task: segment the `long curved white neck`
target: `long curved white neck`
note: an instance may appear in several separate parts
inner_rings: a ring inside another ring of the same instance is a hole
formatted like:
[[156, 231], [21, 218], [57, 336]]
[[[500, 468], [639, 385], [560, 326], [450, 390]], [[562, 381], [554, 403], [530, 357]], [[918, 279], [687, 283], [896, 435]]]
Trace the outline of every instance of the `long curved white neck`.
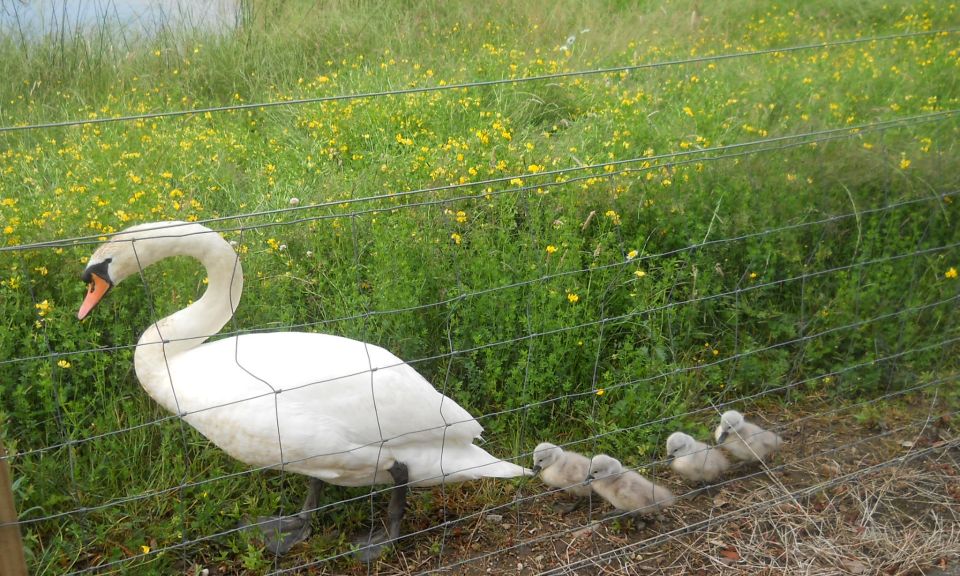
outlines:
[[243, 282], [242, 269], [237, 255], [231, 246], [217, 233], [198, 224], [163, 229], [158, 236], [135, 240], [134, 246], [140, 266], [145, 267], [165, 258], [176, 256], [190, 256], [200, 261], [206, 269], [209, 287], [199, 300], [187, 307], [154, 323], [142, 335], [135, 350], [134, 361], [138, 379], [151, 395], [160, 387], [168, 391], [170, 384], [166, 368], [169, 358], [198, 346], [220, 330], [232, 317], [240, 301]]

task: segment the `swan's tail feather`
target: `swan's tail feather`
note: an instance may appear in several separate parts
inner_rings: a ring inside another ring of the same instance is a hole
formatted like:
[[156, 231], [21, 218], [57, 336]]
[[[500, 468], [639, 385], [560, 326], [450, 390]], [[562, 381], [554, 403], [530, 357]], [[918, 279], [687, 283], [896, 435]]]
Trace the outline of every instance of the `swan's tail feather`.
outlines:
[[480, 467], [478, 470], [481, 476], [493, 478], [511, 478], [525, 476], [533, 476], [533, 472], [529, 469], [517, 465], [503, 460], [491, 464]]
[[445, 451], [442, 464], [444, 475], [446, 481], [460, 481], [476, 479], [487, 477], [492, 478], [510, 478], [533, 475], [531, 470], [512, 463], [501, 460], [478, 446], [472, 444], [455, 451]]

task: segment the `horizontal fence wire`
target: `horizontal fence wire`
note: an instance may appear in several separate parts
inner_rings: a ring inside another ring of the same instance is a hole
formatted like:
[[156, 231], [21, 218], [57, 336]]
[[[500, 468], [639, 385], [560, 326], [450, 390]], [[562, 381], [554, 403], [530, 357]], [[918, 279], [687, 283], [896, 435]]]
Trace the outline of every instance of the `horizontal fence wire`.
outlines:
[[[778, 152], [793, 148], [858, 137], [867, 133], [948, 120], [960, 114], [960, 109], [947, 110], [841, 127], [759, 139], [752, 141], [692, 149], [543, 171], [505, 176], [483, 180], [325, 202], [202, 219], [195, 221], [203, 225], [297, 212], [384, 200], [392, 200], [433, 193], [506, 183], [517, 180], [537, 180], [536, 184], [506, 188], [501, 190], [485, 190], [479, 193], [406, 204], [390, 205], [389, 210], [439, 205], [573, 184], [593, 178], [606, 180], [657, 169], [671, 168], [701, 162], [719, 161], [766, 152]], [[276, 227], [383, 212], [386, 208], [370, 208], [327, 215], [321, 215], [288, 220], [218, 227], [219, 232], [237, 232]], [[44, 248], [67, 247], [98, 244], [121, 233], [116, 232], [5, 246], [0, 246], [0, 252], [17, 252]], [[610, 172], [603, 171], [573, 178], [563, 178], [568, 173], [643, 163], [651, 163], [650, 167], [630, 167]], [[163, 228], [174, 229], [188, 224], [168, 224]], [[549, 176], [560, 177], [552, 181], [544, 181]], [[699, 156], [719, 152], [719, 156]]]
[[[471, 292], [435, 302], [397, 309], [363, 313], [312, 322], [293, 324], [284, 328], [302, 329], [319, 327], [345, 321], [354, 321], [377, 315], [388, 315], [422, 310], [433, 307], [448, 306], [473, 297], [539, 284], [551, 280], [579, 274], [587, 274], [607, 269], [627, 267], [646, 261], [673, 256], [711, 246], [765, 237], [781, 232], [831, 223], [932, 201], [940, 201], [960, 195], [960, 191], [950, 191], [922, 198], [903, 201], [878, 208], [847, 213], [809, 222], [794, 224], [729, 238], [711, 240], [655, 254], [640, 255], [633, 259], [593, 267], [542, 275], [535, 278]], [[886, 262], [920, 254], [950, 249], [957, 246], [953, 244], [948, 246], [936, 247], [923, 251], [878, 259], [872, 262], [860, 262], [828, 270], [815, 272], [786, 279], [776, 280], [718, 294], [665, 305], [625, 316], [643, 315], [681, 305], [705, 301], [809, 278], [824, 274], [845, 270], [859, 266]], [[123, 344], [114, 346], [93, 348], [73, 351], [60, 351], [20, 358], [0, 360], [0, 365], [47, 359], [54, 359], [98, 352], [110, 352], [135, 349], [136, 344]], [[225, 337], [254, 333], [267, 333], [279, 330], [278, 328], [228, 330], [218, 334]], [[409, 364], [415, 364], [443, 358], [444, 354], [405, 361]], [[215, 336], [212, 334], [200, 337], [178, 339], [173, 337], [168, 343]], [[486, 347], [514, 343], [514, 340], [490, 344]], [[573, 329], [585, 327], [591, 324], [580, 324], [568, 328]], [[458, 350], [459, 353], [475, 351], [480, 348]], [[601, 322], [609, 322], [617, 319], [606, 319]], [[530, 337], [546, 335], [538, 334]]]
[[[214, 232], [241, 234], [270, 227], [286, 227], [335, 218], [356, 218], [390, 209], [418, 209], [579, 183], [586, 180], [624, 178], [650, 170], [714, 162], [852, 139], [866, 134], [955, 120], [960, 110], [944, 111], [658, 155], [636, 157], [456, 184], [212, 218], [199, 222], [224, 225]], [[637, 387], [644, 384], [723, 367], [735, 370], [741, 360], [762, 358], [764, 353], [798, 347], [838, 334], [854, 333], [873, 324], [910, 322], [910, 316], [942, 308], [955, 309], [960, 293], [932, 301], [888, 310], [844, 324], [739, 350], [709, 362], [677, 365], [656, 374], [599, 384], [596, 375], [587, 388], [537, 399], [471, 418], [413, 430], [354, 448], [288, 459], [283, 456], [279, 411], [275, 417], [281, 453], [279, 463], [195, 480], [185, 476], [179, 483], [86, 506], [19, 519], [15, 524], [30, 529], [46, 522], [69, 520], [155, 498], [178, 494], [183, 507], [183, 491], [279, 468], [282, 480], [288, 466], [316, 458], [346, 454], [418, 434], [509, 415], [521, 417], [532, 409]], [[502, 285], [467, 290], [458, 279], [454, 296], [397, 309], [362, 309], [361, 313], [271, 328], [233, 329], [218, 333], [225, 337], [282, 330], [319, 328], [342, 322], [365, 324], [368, 319], [436, 308], [454, 308], [472, 298], [536, 287], [554, 280], [653, 262], [709, 248], [774, 237], [779, 233], [817, 227], [871, 216], [891, 214], [905, 208], [942, 205], [960, 195], [960, 190], [939, 190], [932, 186], [927, 196], [890, 202], [881, 206], [710, 240], [592, 267], [543, 274]], [[857, 258], [847, 264], [816, 269], [761, 282], [615, 314], [549, 328], [533, 329], [527, 307], [527, 334], [456, 347], [448, 331], [449, 350], [376, 369], [447, 361], [484, 350], [505, 349], [586, 328], [599, 328], [597, 364], [604, 327], [649, 319], [656, 313], [800, 283], [820, 277], [873, 268], [908, 259], [918, 262], [960, 249], [960, 242], [950, 242], [872, 258]], [[959, 32], [958, 28], [842, 40], [617, 67], [447, 85], [98, 118], [0, 127], [1, 133], [322, 103], [328, 101], [410, 95], [427, 92], [507, 85], [572, 77], [617, 73], [926, 36], [946, 36]], [[591, 563], [605, 562], [685, 534], [815, 494], [834, 486], [914, 459], [957, 448], [957, 440], [922, 449], [911, 448], [908, 453], [823, 482], [791, 490], [777, 482], [775, 474], [804, 462], [928, 426], [934, 414], [952, 417], [956, 412], [936, 412], [932, 403], [925, 418], [839, 445], [718, 481], [718, 488], [750, 478], [768, 477], [780, 492], [763, 502], [708, 518], [543, 572], [553, 574], [584, 568]], [[960, 335], [922, 345], [898, 346], [896, 352], [867, 354], [860, 362], [849, 359], [843, 366], [719, 402], [646, 421], [623, 425], [558, 444], [563, 447], [575, 447], [648, 428], [721, 413], [722, 409], [788, 394], [802, 386], [884, 365], [893, 365], [914, 355], [939, 351], [942, 359], [955, 351]], [[374, 369], [367, 347], [368, 370], [281, 389], [260, 378], [268, 393], [194, 409], [83, 437], [66, 437], [49, 445], [15, 450], [2, 458], [15, 465], [26, 459], [68, 452], [75, 500], [77, 482], [72, 468], [74, 451], [122, 434], [178, 422], [186, 459], [185, 417], [272, 396], [276, 411], [278, 395], [370, 373], [372, 394]], [[927, 374], [914, 384], [775, 424], [769, 429], [785, 435], [811, 419], [840, 415], [913, 395], [927, 396], [957, 384], [958, 373], [946, 370]], [[128, 570], [130, 566], [235, 534], [247, 527], [216, 528], [190, 539], [184, 531], [181, 541], [67, 572], [71, 574]], [[436, 524], [400, 535], [397, 544], [441, 532], [445, 543], [448, 530], [459, 524], [478, 521], [491, 512], [515, 510], [519, 518], [528, 513], [520, 508], [565, 488], [546, 488], [454, 518]], [[632, 511], [594, 521], [592, 504], [587, 524], [570, 525], [490, 551], [444, 563], [441, 551], [439, 566], [415, 573], [424, 574], [453, 570], [596, 525], [610, 524]], [[53, 362], [73, 356], [134, 350], [135, 343], [76, 350], [54, 350], [43, 324], [46, 353], [0, 360], [0, 367], [31, 362]], [[31, 251], [96, 244], [117, 234], [79, 236], [0, 247], [0, 252], [22, 255]], [[328, 512], [370, 499], [372, 511], [374, 496], [386, 496], [393, 488], [372, 488], [364, 494], [314, 506], [309, 512]], [[347, 550], [293, 566], [280, 567], [275, 560], [271, 574], [298, 572], [345, 559], [355, 551]], [[664, 466], [667, 460], [655, 459], [624, 470], [654, 471]], [[504, 461], [529, 463], [534, 453], [521, 449]], [[502, 185], [506, 188], [462, 195], [461, 190]], [[293, 214], [293, 220], [261, 222], [251, 220]], [[342, 210], [335, 214], [298, 215], [329, 208]], [[437, 480], [472, 468], [460, 468], [426, 480]], [[383, 208], [374, 203], [400, 200], [406, 202]], [[678, 495], [682, 499], [699, 495], [700, 488]], [[149, 286], [141, 268], [141, 281], [149, 296]], [[38, 302], [27, 276], [32, 301]], [[354, 229], [354, 257], [359, 265]], [[233, 360], [243, 369], [238, 351]], [[164, 343], [190, 340], [173, 338]], [[442, 197], [420, 200], [432, 194]]]
[[891, 41], [916, 37], [949, 35], [959, 32], [960, 28], [905, 32], [880, 36], [856, 38], [765, 49], [623, 66], [564, 72], [517, 78], [510, 78], [390, 90], [263, 102], [209, 107], [185, 110], [157, 112], [110, 117], [71, 120], [20, 125], [0, 126], [0, 133], [26, 131], [172, 117], [201, 115], [201, 114], [295, 106], [335, 101], [410, 95], [424, 93], [516, 84], [575, 77], [628, 72], [759, 56]]

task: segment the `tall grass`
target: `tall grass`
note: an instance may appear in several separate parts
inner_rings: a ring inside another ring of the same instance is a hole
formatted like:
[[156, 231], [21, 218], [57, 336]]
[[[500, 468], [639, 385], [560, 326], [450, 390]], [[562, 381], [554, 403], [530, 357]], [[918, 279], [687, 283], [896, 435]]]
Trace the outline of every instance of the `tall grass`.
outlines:
[[[0, 225], [6, 247], [56, 238], [106, 234], [146, 220], [227, 218], [211, 224], [237, 243], [249, 278], [235, 324], [243, 330], [300, 327], [378, 342], [411, 362], [430, 380], [475, 414], [504, 413], [482, 419], [494, 453], [519, 455], [547, 436], [566, 443], [588, 438], [583, 451], [609, 450], [637, 463], [658, 453], [665, 434], [678, 426], [705, 433], [712, 418], [706, 414], [643, 427], [641, 423], [807, 380], [793, 395], [773, 394], [745, 409], [812, 393], [844, 399], [868, 396], [955, 368], [957, 314], [956, 192], [958, 188], [957, 116], [880, 131], [854, 130], [832, 141], [735, 156], [716, 147], [960, 108], [956, 33], [532, 82], [124, 122], [3, 133], [0, 149]], [[692, 58], [958, 26], [956, 6], [938, 2], [610, 2], [511, 3], [292, 2], [243, 4], [243, 27], [221, 32], [172, 29], [120, 46], [110, 29], [29, 43], [8, 35], [0, 40], [0, 122], [3, 126], [444, 85]], [[132, 345], [152, 316], [176, 311], [204, 291], [203, 273], [193, 262], [167, 261], [146, 272], [148, 291], [131, 279], [82, 325], [73, 315], [85, 288], [77, 279], [93, 244], [1, 252], [0, 433], [11, 454], [19, 506], [26, 520], [91, 506], [91, 510], [25, 526], [30, 563], [37, 573], [59, 573], [116, 560], [230, 529], [241, 517], [295, 508], [300, 482], [268, 472], [229, 476], [244, 469], [145, 398], [132, 372]], [[136, 572], [168, 573], [195, 564], [259, 570], [270, 560], [239, 534], [136, 560]], [[690, 156], [637, 161], [629, 173], [602, 167], [542, 177], [543, 172], [674, 153]], [[340, 508], [324, 521], [348, 531], [366, 516], [366, 506]], [[304, 559], [341, 549], [329, 529], [312, 540]], [[399, 196], [394, 193], [500, 178], [494, 183]], [[305, 210], [248, 217], [233, 216], [288, 207], [294, 197]], [[156, 494], [105, 507], [111, 500]]]

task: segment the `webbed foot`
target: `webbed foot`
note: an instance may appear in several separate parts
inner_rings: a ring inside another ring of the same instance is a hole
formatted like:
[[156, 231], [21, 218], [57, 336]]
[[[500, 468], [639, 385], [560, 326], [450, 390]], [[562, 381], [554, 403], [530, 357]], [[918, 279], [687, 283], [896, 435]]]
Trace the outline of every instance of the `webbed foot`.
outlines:
[[304, 517], [300, 515], [283, 517], [259, 517], [255, 521], [241, 523], [242, 528], [255, 528], [261, 533], [265, 549], [278, 556], [285, 555], [293, 546], [308, 539], [312, 531], [310, 516]]
[[355, 552], [357, 558], [366, 563], [372, 562], [380, 557], [385, 549], [389, 547], [394, 540], [390, 538], [386, 531], [381, 529], [376, 531], [371, 535], [362, 535], [354, 539], [353, 543], [357, 548]]
[[568, 515], [582, 506], [586, 499], [584, 498], [578, 498], [571, 503], [563, 504], [556, 504], [553, 509], [558, 512], [563, 516]]

